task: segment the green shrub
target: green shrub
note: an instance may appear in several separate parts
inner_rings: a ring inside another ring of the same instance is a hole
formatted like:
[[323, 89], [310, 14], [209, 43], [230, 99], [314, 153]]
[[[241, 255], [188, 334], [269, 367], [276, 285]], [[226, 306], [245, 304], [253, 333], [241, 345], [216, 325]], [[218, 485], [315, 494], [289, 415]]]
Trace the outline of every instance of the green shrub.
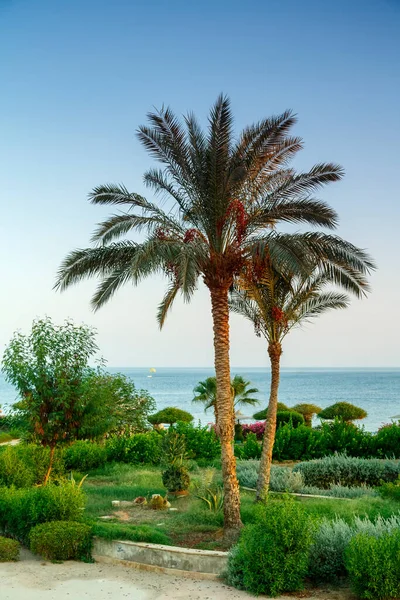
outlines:
[[85, 472], [104, 466], [107, 461], [107, 451], [105, 446], [91, 441], [77, 441], [70, 446], [65, 450], [63, 455], [65, 468], [68, 470], [74, 470], [82, 472]]
[[326, 408], [319, 413], [319, 418], [324, 419], [332, 420], [338, 418], [344, 421], [350, 421], [362, 419], [366, 417], [367, 413], [365, 410], [350, 403], [344, 402], [338, 402]]
[[[42, 484], [49, 464], [50, 449], [33, 444], [21, 444], [15, 446], [9, 446], [1, 448], [0, 453], [0, 486], [28, 487], [37, 484]], [[53, 478], [57, 478], [63, 474], [63, 465], [60, 452], [55, 453], [53, 472]]]
[[177, 464], [170, 464], [162, 474], [162, 478], [163, 484], [169, 492], [175, 492], [184, 491], [188, 489], [190, 484], [190, 479], [187, 468], [185, 466]]
[[183, 422], [187, 423], [193, 421], [193, 416], [189, 413], [185, 411], [175, 407], [167, 407], [148, 417], [148, 421], [153, 425], [164, 424], [174, 424], [178, 422]]
[[378, 493], [384, 498], [389, 498], [393, 500], [400, 501], [400, 478], [393, 483], [388, 483], [384, 484], [378, 488]]
[[293, 410], [289, 410], [285, 411], [277, 411], [277, 428], [288, 423], [292, 423], [292, 426], [295, 428], [300, 425], [304, 425], [305, 421], [303, 415]]
[[[304, 484], [301, 473], [291, 471], [293, 470], [287, 467], [271, 466], [270, 483], [270, 490], [278, 492], [292, 492], [296, 493], [301, 491]], [[248, 460], [250, 461], [237, 462], [237, 476], [241, 486], [252, 488], [256, 488], [259, 469], [259, 461]]]
[[377, 456], [385, 458], [390, 457], [400, 458], [400, 429], [399, 422], [390, 425], [386, 425], [379, 430], [374, 438], [374, 449]]
[[162, 453], [161, 447], [163, 435], [155, 431], [144, 433], [139, 433], [129, 437], [123, 436], [111, 436], [106, 443], [106, 448], [108, 460], [133, 464], [160, 464]]
[[0, 489], [0, 529], [6, 534], [16, 538], [23, 543], [27, 543], [30, 529], [38, 524], [53, 521], [79, 521], [82, 517], [85, 504], [85, 496], [81, 489], [73, 483], [66, 483], [59, 485], [50, 484], [46, 486], [26, 489], [4, 488]]
[[394, 515], [386, 520], [380, 516], [374, 521], [367, 518], [362, 518], [356, 517], [352, 524], [348, 524], [342, 519], [338, 518], [331, 520], [324, 519], [315, 530], [313, 534], [313, 541], [310, 552], [311, 560], [309, 566], [309, 577], [316, 582], [328, 582], [335, 583], [338, 577], [345, 576], [347, 572], [345, 564], [345, 551], [351, 539], [358, 534], [368, 535], [377, 538], [392, 532], [400, 530], [400, 516]]
[[0, 562], [17, 561], [19, 558], [19, 544], [17, 541], [0, 536]]
[[[262, 421], [266, 420], [268, 408], [266, 408], [254, 414], [253, 417], [256, 421]], [[284, 403], [280, 402], [278, 402], [277, 407], [277, 411], [286, 411], [290, 410]]]
[[302, 475], [306, 486], [313, 486], [328, 489], [333, 485], [341, 485], [350, 487], [363, 485], [372, 486], [376, 486], [383, 482], [390, 482], [396, 480], [400, 472], [400, 464], [395, 461], [385, 460], [356, 458], [338, 454], [320, 459], [301, 463], [294, 467], [294, 471], [299, 471]]
[[400, 551], [400, 530], [384, 534], [380, 537], [376, 537], [363, 533], [356, 535], [350, 542], [345, 552], [345, 563], [353, 589], [359, 597], [374, 600], [383, 600], [400, 597], [400, 571], [399, 567]]
[[75, 559], [76, 560], [91, 561], [92, 537], [91, 528], [87, 525], [82, 523], [69, 521], [54, 521], [38, 525], [31, 529], [29, 536], [30, 542], [30, 548], [34, 554], [38, 554], [49, 560], [54, 560], [58, 561]]
[[337, 519], [333, 521], [325, 520], [320, 523], [313, 534], [313, 539], [310, 551], [310, 555], [312, 558], [309, 563], [309, 577], [316, 582], [330, 582], [335, 583], [338, 577], [346, 575], [345, 560], [344, 556], [346, 548], [354, 534], [353, 528], [347, 523], [341, 519]]
[[262, 446], [257, 440], [256, 434], [252, 433], [248, 433], [244, 443], [236, 444], [234, 449], [236, 457], [242, 460], [259, 459], [261, 455], [262, 450]]
[[202, 427], [200, 423], [196, 426], [191, 423], [186, 423], [180, 422], [172, 426], [174, 430], [185, 436], [186, 447], [187, 451], [191, 458], [197, 461], [202, 460], [203, 464], [207, 461], [212, 461], [220, 456], [220, 443], [217, 437], [214, 429], [210, 429], [206, 426]]
[[301, 505], [291, 500], [281, 500], [277, 501], [269, 501], [267, 505], [260, 509], [257, 522], [244, 528], [237, 546], [229, 555], [227, 579], [229, 583], [240, 589], [244, 589], [255, 594], [265, 594], [271, 596], [276, 596], [282, 593], [302, 589], [308, 566], [308, 555], [311, 542], [311, 525], [310, 521]]

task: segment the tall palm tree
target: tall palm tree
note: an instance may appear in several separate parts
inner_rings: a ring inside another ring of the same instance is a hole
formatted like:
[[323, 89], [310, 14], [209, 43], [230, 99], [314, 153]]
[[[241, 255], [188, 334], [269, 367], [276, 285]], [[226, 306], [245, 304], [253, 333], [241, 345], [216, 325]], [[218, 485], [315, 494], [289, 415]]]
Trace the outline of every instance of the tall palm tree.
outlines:
[[[217, 382], [216, 377], [207, 377], [204, 381], [200, 381], [196, 386], [193, 391], [195, 395], [192, 402], [200, 402], [204, 404], [204, 410], [206, 411], [212, 407], [214, 411], [215, 423], [217, 424], [218, 418], [217, 401], [216, 403], [217, 393]], [[259, 401], [252, 395], [259, 393], [258, 388], [250, 388], [251, 382], [246, 380], [240, 375], [235, 375], [231, 382], [231, 390], [233, 398], [233, 402], [234, 408], [240, 405], [247, 405], [255, 406]]]
[[[217, 384], [218, 425], [224, 486], [224, 519], [226, 535], [234, 534], [241, 526], [239, 489], [232, 441], [234, 436], [229, 353], [229, 322], [228, 291], [245, 264], [255, 257], [269, 255], [272, 261], [296, 270], [306, 269], [310, 255], [322, 255], [339, 281], [362, 281], [366, 257], [361, 250], [335, 236], [318, 232], [292, 235], [276, 232], [277, 222], [305, 223], [333, 228], [337, 221], [336, 213], [327, 204], [311, 196], [317, 188], [340, 179], [344, 171], [334, 164], [318, 164], [306, 173], [295, 173], [286, 164], [302, 147], [301, 139], [288, 135], [296, 120], [290, 110], [247, 127], [236, 139], [233, 133], [233, 118], [229, 100], [221, 95], [210, 111], [207, 129], [203, 131], [193, 113], [185, 117], [183, 125], [168, 107], [149, 114], [150, 126], [140, 126], [137, 136], [151, 156], [161, 163], [161, 169], [152, 168], [144, 174], [144, 183], [154, 192], [163, 196], [163, 202], [152, 202], [120, 185], [107, 184], [95, 188], [89, 197], [93, 204], [122, 207], [123, 211], [112, 215], [98, 226], [94, 234], [92, 247], [72, 251], [64, 260], [59, 271], [56, 287], [61, 290], [89, 277], [100, 277], [100, 283], [92, 300], [95, 310], [104, 305], [120, 287], [129, 281], [138, 284], [142, 279], [155, 273], [165, 273], [170, 283], [159, 308], [158, 319], [161, 327], [178, 293], [182, 293], [186, 301], [190, 300], [201, 278], [209, 290], [214, 334], [214, 360]], [[126, 234], [145, 232], [144, 242], [125, 239]]]
[[346, 308], [349, 303], [349, 296], [329, 289], [331, 281], [329, 274], [316, 267], [307, 275], [290, 275], [280, 273], [270, 265], [264, 269], [261, 278], [250, 268], [236, 287], [231, 290], [230, 305], [232, 312], [242, 315], [251, 321], [258, 336], [262, 336], [267, 340], [271, 369], [270, 395], [266, 419], [263, 444], [257, 488], [257, 500], [265, 500], [268, 493], [273, 447], [275, 439], [280, 371], [280, 360], [282, 352], [282, 341], [293, 328], [329, 310]]

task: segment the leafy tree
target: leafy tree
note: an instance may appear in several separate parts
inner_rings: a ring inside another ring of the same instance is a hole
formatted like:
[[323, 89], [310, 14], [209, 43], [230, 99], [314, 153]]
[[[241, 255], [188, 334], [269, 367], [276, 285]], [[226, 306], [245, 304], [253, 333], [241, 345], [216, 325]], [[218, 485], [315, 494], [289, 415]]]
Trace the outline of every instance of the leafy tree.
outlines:
[[[217, 384], [216, 377], [209, 377], [203, 381], [200, 381], [194, 389], [194, 394], [196, 394], [192, 401], [193, 402], [200, 402], [204, 404], [204, 410], [206, 411], [212, 407], [214, 411], [215, 421], [217, 423], [218, 416], [216, 399], [217, 395]], [[235, 375], [231, 382], [231, 391], [233, 398], [234, 408], [241, 405], [249, 405], [253, 406], [259, 403], [257, 399], [251, 396], [260, 392], [257, 388], [250, 388], [251, 382], [245, 380], [241, 375]]]
[[40, 442], [43, 446], [50, 448], [50, 463], [43, 483], [47, 483], [51, 473], [56, 445], [75, 440], [79, 435], [79, 429], [85, 414], [84, 384], [89, 360], [97, 353], [94, 330], [84, 325], [77, 326], [68, 320], [61, 326], [54, 325], [50, 318], [34, 320], [30, 335], [24, 335], [19, 332], [15, 333], [4, 354], [2, 365], [6, 380], [16, 387], [21, 398], [17, 406], [28, 422], [30, 431]]
[[154, 425], [164, 424], [174, 424], [178, 422], [182, 422], [187, 423], [193, 421], [193, 416], [188, 412], [178, 408], [172, 407], [167, 407], [148, 417], [149, 422]]
[[293, 410], [303, 415], [306, 425], [310, 427], [312, 426], [312, 419], [313, 415], [318, 414], [323, 410], [318, 406], [311, 403], [300, 403], [293, 406]]
[[[280, 359], [282, 352], [282, 342], [286, 335], [296, 326], [329, 310], [348, 307], [349, 299], [345, 294], [331, 291], [327, 287], [331, 282], [331, 277], [316, 265], [308, 276], [291, 275], [277, 271], [267, 260], [261, 272], [261, 278], [254, 265], [242, 279], [240, 288], [236, 287], [231, 293], [230, 307], [233, 312], [243, 315], [253, 323], [257, 335], [265, 337], [267, 341], [271, 367], [271, 380], [269, 404], [267, 413], [257, 489], [257, 500], [265, 500], [268, 492], [273, 447], [275, 438], [280, 370]], [[365, 288], [366, 282], [354, 282], [345, 286], [356, 294], [361, 294]]]
[[87, 439], [92, 439], [104, 436], [104, 434], [115, 434], [128, 435], [145, 431], [149, 428], [149, 415], [155, 411], [156, 404], [154, 399], [147, 390], [136, 389], [134, 382], [123, 374], [110, 374], [101, 368], [89, 371], [84, 380], [83, 393], [86, 407], [85, 418], [80, 429], [80, 437]]
[[[232, 112], [228, 98], [220, 95], [210, 112], [207, 129], [203, 131], [193, 113], [186, 116], [183, 125], [168, 107], [149, 114], [150, 125], [139, 127], [138, 137], [146, 149], [161, 165], [160, 169], [152, 168], [144, 174], [144, 183], [154, 192], [168, 197], [169, 203], [152, 202], [120, 185], [107, 184], [94, 188], [89, 200], [98, 205], [111, 205], [124, 210], [111, 216], [99, 225], [93, 236], [94, 246], [70, 252], [60, 267], [56, 287], [62, 290], [89, 277], [100, 277], [100, 284], [93, 298], [93, 306], [100, 309], [127, 281], [137, 284], [147, 276], [163, 272], [170, 283], [159, 309], [158, 317], [161, 327], [178, 293], [188, 302], [202, 279], [210, 294], [214, 336], [214, 359], [217, 384], [218, 432], [221, 443], [221, 457], [224, 486], [224, 522], [226, 535], [234, 534], [240, 526], [240, 500], [233, 446], [234, 432], [229, 353], [229, 322], [228, 291], [245, 266], [267, 255], [273, 263], [297, 272], [308, 269], [310, 257], [319, 256], [337, 282], [358, 280], [360, 263], [364, 269], [365, 253], [337, 237], [319, 232], [291, 234], [277, 232], [276, 225], [281, 222], [300, 223], [333, 228], [337, 222], [336, 213], [325, 203], [312, 197], [315, 190], [342, 177], [343, 170], [335, 164], [318, 164], [306, 173], [296, 173], [287, 163], [302, 147], [302, 140], [288, 135], [296, 120], [290, 111], [261, 121], [244, 129], [238, 136], [234, 136]], [[126, 234], [145, 233], [138, 241], [126, 239]]]
[[330, 406], [319, 412], [319, 418], [329, 420], [333, 420], [336, 418], [346, 422], [350, 422], [355, 420], [359, 420], [367, 417], [367, 413], [365, 410], [350, 403], [344, 402], [339, 402], [335, 404]]

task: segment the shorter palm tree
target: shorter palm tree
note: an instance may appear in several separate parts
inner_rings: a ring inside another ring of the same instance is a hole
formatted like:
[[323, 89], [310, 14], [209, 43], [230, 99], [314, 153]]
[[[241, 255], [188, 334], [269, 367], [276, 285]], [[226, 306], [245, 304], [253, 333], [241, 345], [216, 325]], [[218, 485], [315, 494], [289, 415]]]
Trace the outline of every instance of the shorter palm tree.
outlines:
[[280, 370], [280, 359], [282, 352], [282, 341], [292, 328], [331, 309], [346, 308], [350, 301], [346, 294], [326, 290], [327, 285], [331, 283], [329, 275], [317, 268], [308, 276], [281, 274], [270, 265], [265, 269], [261, 280], [250, 273], [239, 281], [239, 285], [231, 291], [230, 302], [231, 311], [246, 317], [253, 323], [257, 335], [265, 337], [268, 343], [268, 350], [271, 366], [271, 380], [269, 404], [266, 419], [264, 437], [257, 488], [257, 500], [265, 500], [268, 493], [273, 446], [275, 438]]
[[[258, 388], [251, 388], [251, 382], [246, 380], [240, 375], [235, 375], [231, 382], [231, 391], [233, 400], [233, 404], [235, 408], [241, 405], [253, 406], [259, 403], [258, 399], [252, 396], [259, 393]], [[193, 391], [195, 395], [192, 402], [200, 402], [204, 404], [204, 410], [206, 411], [213, 407], [216, 424], [218, 419], [218, 409], [216, 400], [217, 390], [217, 386], [216, 377], [207, 377], [204, 381], [200, 381], [196, 386]]]

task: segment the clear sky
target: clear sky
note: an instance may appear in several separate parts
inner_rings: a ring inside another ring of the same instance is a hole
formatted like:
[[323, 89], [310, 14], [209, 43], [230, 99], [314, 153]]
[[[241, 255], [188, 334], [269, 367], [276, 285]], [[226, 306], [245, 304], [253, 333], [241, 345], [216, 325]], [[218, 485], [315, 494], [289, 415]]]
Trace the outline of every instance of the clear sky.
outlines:
[[[212, 335], [208, 294], [201, 286], [191, 306], [178, 302], [160, 334], [154, 317], [163, 290], [163, 282], [156, 279], [123, 291], [106, 307], [94, 315], [88, 305], [95, 283], [89, 282], [60, 295], [51, 290], [59, 263], [69, 250], [87, 245], [95, 223], [108, 213], [85, 200], [92, 187], [107, 182], [123, 182], [133, 191], [144, 192], [141, 177], [150, 160], [135, 138], [135, 130], [152, 107], [168, 103], [179, 114], [193, 109], [203, 120], [221, 90], [231, 97], [237, 128], [290, 107], [300, 118], [295, 132], [305, 139], [305, 147], [295, 166], [305, 169], [320, 161], [337, 161], [346, 168], [345, 180], [326, 189], [322, 194], [340, 214], [339, 234], [371, 252], [380, 268], [372, 278], [373, 293], [366, 301], [353, 301], [350, 309], [327, 315], [286, 339], [283, 366], [399, 366], [400, 249], [399, 154], [400, 121], [400, 0], [246, 0], [198, 0], [0, 0], [0, 154], [1, 250], [0, 345], [3, 349], [15, 328], [27, 329], [34, 317], [47, 314], [60, 322], [67, 316], [98, 328], [101, 350], [112, 366], [208, 366], [212, 364]], [[262, 366], [266, 361], [265, 343], [255, 337], [250, 325], [236, 317], [232, 319], [232, 363], [236, 366]]]

